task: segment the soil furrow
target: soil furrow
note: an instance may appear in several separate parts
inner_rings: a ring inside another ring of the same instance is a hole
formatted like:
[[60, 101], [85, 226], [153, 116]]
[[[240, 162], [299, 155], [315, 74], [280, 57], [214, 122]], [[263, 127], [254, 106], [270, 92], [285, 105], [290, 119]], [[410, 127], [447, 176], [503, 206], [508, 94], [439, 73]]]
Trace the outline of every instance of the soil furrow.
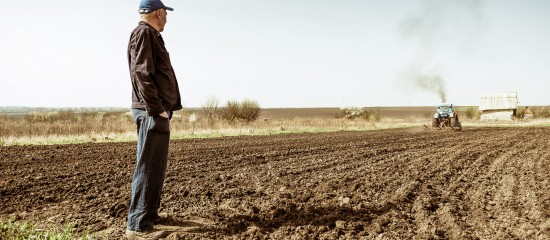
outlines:
[[[550, 237], [550, 128], [467, 128], [462, 132], [404, 129], [363, 132], [343, 132], [180, 140], [172, 141], [161, 210], [169, 213], [176, 230], [170, 239], [441, 239], [544, 239]], [[44, 225], [74, 223], [79, 231], [102, 232], [109, 238], [120, 238], [124, 230], [131, 178], [135, 161], [135, 143], [102, 143], [73, 145], [0, 147], [0, 218], [36, 221]]]

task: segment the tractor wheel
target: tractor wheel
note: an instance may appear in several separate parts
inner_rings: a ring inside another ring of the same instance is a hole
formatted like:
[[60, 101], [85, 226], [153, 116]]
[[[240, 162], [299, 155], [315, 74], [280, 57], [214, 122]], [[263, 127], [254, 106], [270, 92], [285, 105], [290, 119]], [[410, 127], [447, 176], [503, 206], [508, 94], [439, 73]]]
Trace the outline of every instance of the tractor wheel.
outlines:
[[457, 130], [460, 131], [462, 131], [462, 127], [460, 122], [458, 122]]
[[437, 127], [435, 128], [439, 127], [439, 119], [437, 118], [433, 118], [432, 121], [432, 127]]
[[460, 127], [459, 124], [460, 126], [459, 118], [458, 120], [458, 115], [454, 116], [456, 117], [451, 118], [451, 123], [450, 121], [451, 127], [455, 128], [456, 127]]

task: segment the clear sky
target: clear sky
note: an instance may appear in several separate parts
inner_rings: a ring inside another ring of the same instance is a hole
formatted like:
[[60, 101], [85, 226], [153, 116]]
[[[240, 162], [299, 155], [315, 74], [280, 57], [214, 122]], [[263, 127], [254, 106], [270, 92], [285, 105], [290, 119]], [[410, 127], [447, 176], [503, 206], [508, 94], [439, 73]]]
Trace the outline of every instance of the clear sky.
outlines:
[[[518, 92], [520, 105], [550, 105], [550, 1], [542, 0], [164, 0], [165, 5], [172, 7], [163, 36], [176, 73], [185, 107], [199, 107], [211, 96], [217, 97], [220, 101], [254, 99], [263, 107], [309, 107], [433, 105], [443, 100], [460, 105], [479, 105], [479, 95], [501, 92]], [[139, 0], [49, 1], [27, 0], [1, 1], [4, 11], [0, 39], [0, 106], [67, 107], [130, 107], [131, 89], [126, 53], [130, 33], [139, 21]]]

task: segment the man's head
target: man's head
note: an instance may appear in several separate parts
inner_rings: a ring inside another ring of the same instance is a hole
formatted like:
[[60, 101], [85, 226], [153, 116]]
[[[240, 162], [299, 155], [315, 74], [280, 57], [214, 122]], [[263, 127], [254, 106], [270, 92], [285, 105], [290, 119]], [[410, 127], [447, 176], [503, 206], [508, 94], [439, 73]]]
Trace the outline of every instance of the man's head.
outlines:
[[142, 20], [152, 25], [157, 31], [162, 32], [167, 21], [166, 17], [167, 15], [166, 9], [167, 10], [173, 11], [173, 8], [168, 7], [163, 4], [161, 0], [142, 0], [140, 4], [139, 11], [141, 15]]

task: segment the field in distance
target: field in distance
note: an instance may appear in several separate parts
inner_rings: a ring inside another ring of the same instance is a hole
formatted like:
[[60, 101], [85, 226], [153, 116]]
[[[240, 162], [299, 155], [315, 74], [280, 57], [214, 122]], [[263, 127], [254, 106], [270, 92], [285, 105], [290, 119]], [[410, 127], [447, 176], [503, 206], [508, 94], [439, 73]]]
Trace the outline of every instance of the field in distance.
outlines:
[[[331, 118], [340, 112], [340, 108], [268, 108], [262, 109], [261, 116], [262, 118], [271, 119], [280, 119], [300, 117], [303, 118]], [[435, 106], [406, 106], [404, 107], [369, 107], [367, 108], [373, 111], [378, 111], [380, 115], [386, 118], [396, 118], [419, 117], [424, 117], [427, 112], [431, 116], [435, 111]], [[461, 107], [459, 110], [469, 108], [467, 107]], [[477, 110], [477, 106], [473, 108]]]
[[[266, 119], [305, 118], [323, 118], [327, 117], [331, 118], [340, 112], [340, 108], [319, 108], [261, 108], [261, 118]], [[18, 107], [0, 107], [0, 116], [16, 117], [20, 118], [31, 112], [36, 112], [45, 113], [59, 111], [73, 111], [77, 113], [86, 112], [114, 112], [129, 111], [129, 108], [40, 108]], [[378, 111], [384, 117], [394, 118], [415, 117], [422, 117], [427, 113], [433, 114], [435, 110], [435, 106], [405, 106], [401, 107], [368, 107], [369, 110]], [[203, 112], [201, 108], [186, 108], [182, 111], [194, 113], [199, 115]], [[463, 106], [458, 108], [458, 111], [465, 111], [469, 108], [474, 108], [477, 112], [478, 106]]]

